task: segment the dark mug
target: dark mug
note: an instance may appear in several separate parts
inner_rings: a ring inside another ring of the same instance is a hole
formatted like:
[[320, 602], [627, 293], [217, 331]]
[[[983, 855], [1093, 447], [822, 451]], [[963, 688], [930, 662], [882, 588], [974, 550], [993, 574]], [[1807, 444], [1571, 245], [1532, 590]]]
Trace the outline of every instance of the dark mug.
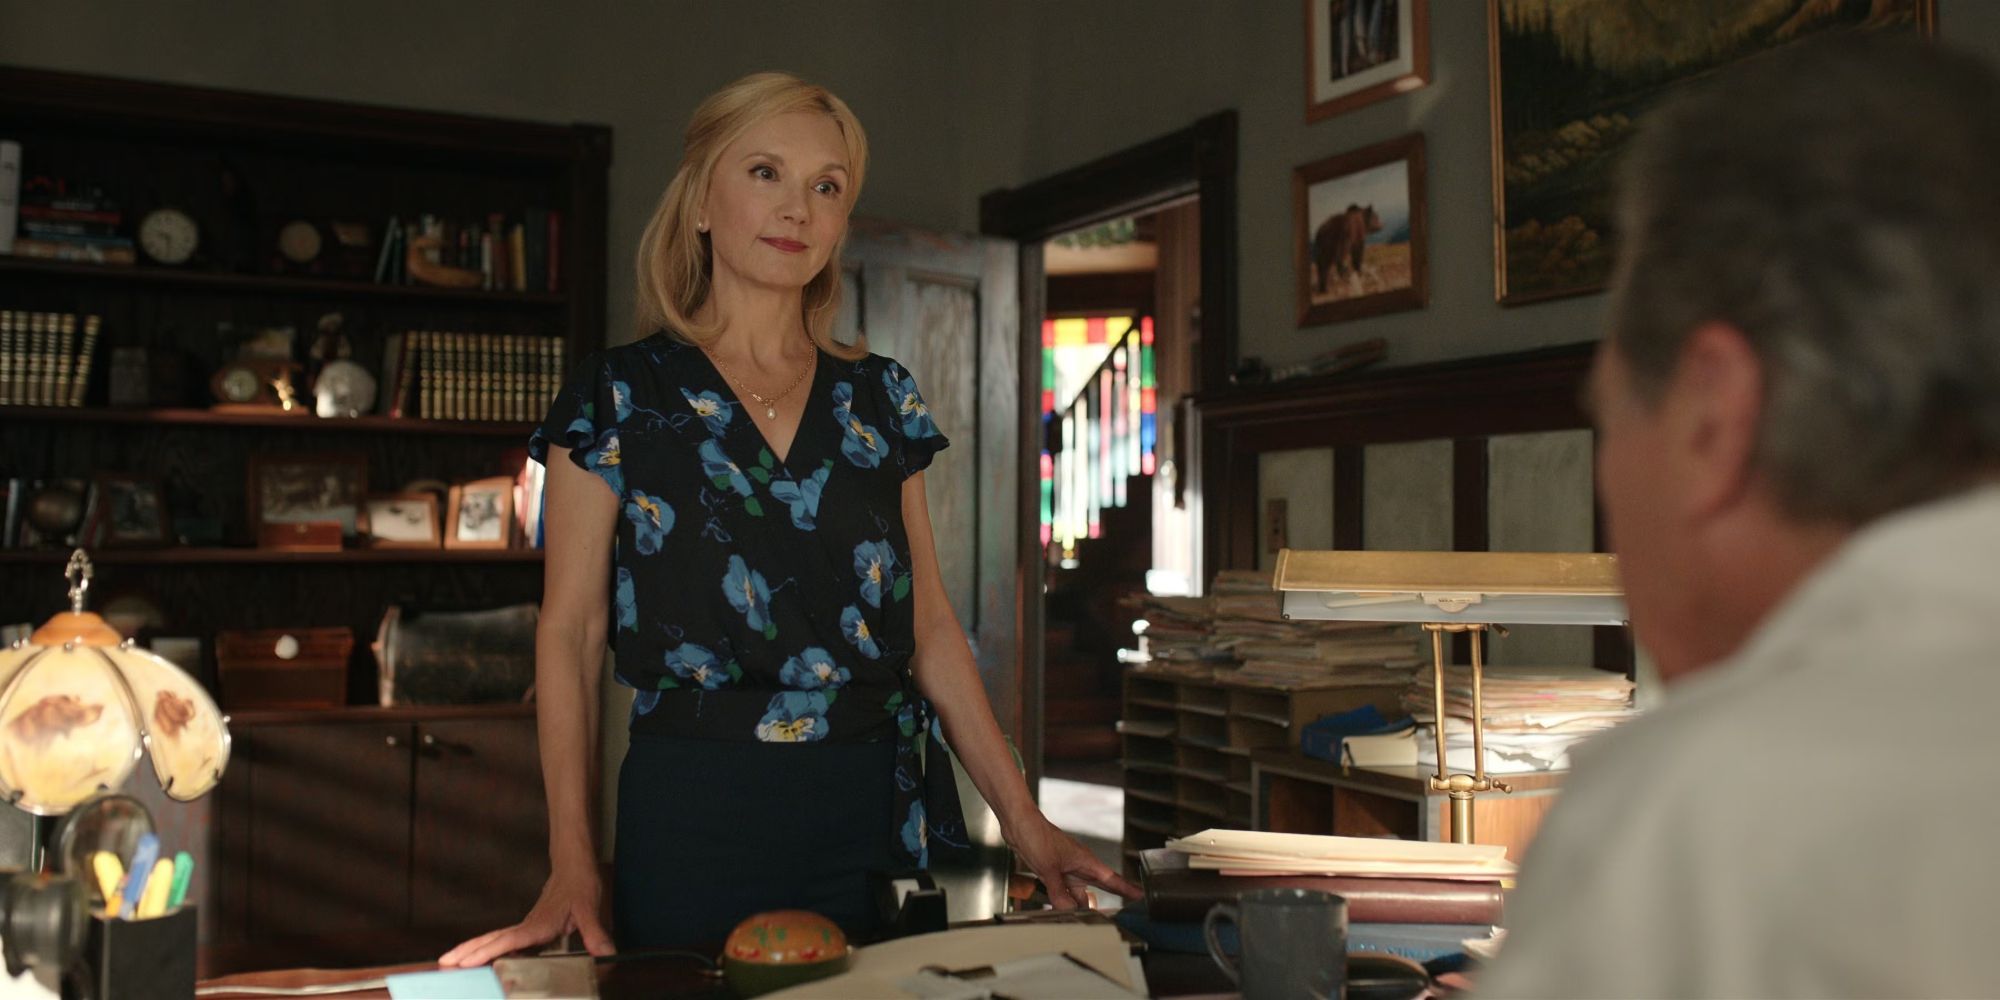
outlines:
[[[1239, 894], [1236, 904], [1220, 903], [1211, 908], [1204, 921], [1204, 936], [1212, 958], [1241, 990], [1244, 1000], [1288, 1000], [1311, 997], [1315, 1000], [1338, 1000], [1344, 993], [1346, 966], [1347, 912], [1345, 899], [1322, 891], [1299, 889], [1265, 889]], [[1216, 929], [1219, 921], [1232, 920], [1238, 928], [1239, 960], [1231, 961], [1219, 944]]]

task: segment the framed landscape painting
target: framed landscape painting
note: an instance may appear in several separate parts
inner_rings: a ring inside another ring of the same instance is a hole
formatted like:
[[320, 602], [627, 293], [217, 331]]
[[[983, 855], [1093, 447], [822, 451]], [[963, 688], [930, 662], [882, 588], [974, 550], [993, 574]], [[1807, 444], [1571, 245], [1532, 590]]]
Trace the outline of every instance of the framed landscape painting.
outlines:
[[1874, 0], [1862, 3], [1828, 3], [1823, 0], [1768, 0], [1731, 4], [1670, 0], [1642, 4], [1621, 0], [1488, 0], [1493, 189], [1496, 221], [1496, 295], [1501, 304], [1516, 304], [1597, 291], [1606, 284], [1615, 256], [1611, 227], [1613, 164], [1647, 111], [1681, 82], [1745, 58], [1836, 32], [1935, 31], [1936, 0]]

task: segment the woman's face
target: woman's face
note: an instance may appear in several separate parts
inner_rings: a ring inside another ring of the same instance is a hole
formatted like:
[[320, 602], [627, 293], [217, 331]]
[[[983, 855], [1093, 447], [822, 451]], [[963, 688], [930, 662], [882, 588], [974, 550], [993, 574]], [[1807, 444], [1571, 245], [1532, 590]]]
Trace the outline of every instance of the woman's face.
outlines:
[[738, 281], [753, 285], [796, 292], [823, 269], [845, 229], [850, 206], [845, 144], [838, 125], [826, 114], [795, 112], [766, 118], [725, 148], [711, 178], [700, 221], [707, 222], [717, 285]]

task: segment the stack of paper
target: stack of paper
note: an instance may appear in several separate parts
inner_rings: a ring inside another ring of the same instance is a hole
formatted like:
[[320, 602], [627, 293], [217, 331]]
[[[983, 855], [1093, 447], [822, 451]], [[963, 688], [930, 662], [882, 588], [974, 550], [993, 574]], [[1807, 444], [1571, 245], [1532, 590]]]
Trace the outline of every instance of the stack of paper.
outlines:
[[[1567, 768], [1569, 750], [1581, 740], [1622, 723], [1637, 713], [1632, 704], [1634, 684], [1622, 675], [1583, 667], [1486, 667], [1482, 674], [1482, 707], [1484, 715], [1485, 771], [1501, 774]], [[1463, 771], [1473, 770], [1471, 677], [1468, 666], [1446, 667], [1446, 714], [1464, 722], [1447, 726], [1447, 767]], [[1434, 684], [1431, 670], [1420, 670], [1404, 699], [1405, 708], [1422, 724], [1418, 735], [1419, 764], [1436, 765]]]
[[1289, 620], [1281, 613], [1281, 597], [1268, 574], [1234, 571], [1218, 574], [1215, 585], [1215, 616], [1211, 641], [1232, 651], [1238, 664], [1234, 678], [1290, 690], [1341, 687], [1399, 687], [1407, 683], [1418, 660], [1415, 633], [1407, 627], [1370, 622]]
[[1310, 874], [1348, 876], [1451, 878], [1494, 880], [1512, 877], [1516, 867], [1506, 860], [1504, 846], [1278, 833], [1212, 828], [1188, 837], [1169, 840], [1166, 847], [1188, 854], [1190, 868], [1219, 870], [1227, 874]]

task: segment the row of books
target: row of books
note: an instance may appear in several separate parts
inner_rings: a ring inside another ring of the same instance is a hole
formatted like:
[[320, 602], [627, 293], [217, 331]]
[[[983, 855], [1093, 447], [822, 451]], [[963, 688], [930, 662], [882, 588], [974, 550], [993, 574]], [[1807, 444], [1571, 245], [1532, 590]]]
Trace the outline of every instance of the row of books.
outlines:
[[99, 316], [0, 309], [0, 405], [52, 406], [77, 407], [82, 405], [101, 324]]
[[16, 142], [0, 140], [0, 252], [46, 259], [111, 264], [133, 264], [136, 259], [135, 243], [125, 231], [126, 218], [118, 205], [100, 194], [38, 195], [25, 199], [21, 190], [21, 146]]
[[564, 373], [564, 345], [563, 338], [436, 331], [417, 331], [390, 335], [385, 342], [387, 368], [383, 384], [393, 387], [385, 402], [388, 416], [411, 416], [427, 420], [536, 421], [542, 417], [561, 384]]
[[554, 293], [560, 290], [562, 219], [561, 211], [529, 208], [516, 220], [503, 213], [490, 213], [484, 220], [456, 221], [425, 213], [408, 220], [393, 215], [385, 225], [374, 276], [376, 283], [408, 285], [423, 282], [424, 276], [411, 274], [410, 250], [414, 246], [427, 264], [477, 274], [480, 288], [487, 290]]

